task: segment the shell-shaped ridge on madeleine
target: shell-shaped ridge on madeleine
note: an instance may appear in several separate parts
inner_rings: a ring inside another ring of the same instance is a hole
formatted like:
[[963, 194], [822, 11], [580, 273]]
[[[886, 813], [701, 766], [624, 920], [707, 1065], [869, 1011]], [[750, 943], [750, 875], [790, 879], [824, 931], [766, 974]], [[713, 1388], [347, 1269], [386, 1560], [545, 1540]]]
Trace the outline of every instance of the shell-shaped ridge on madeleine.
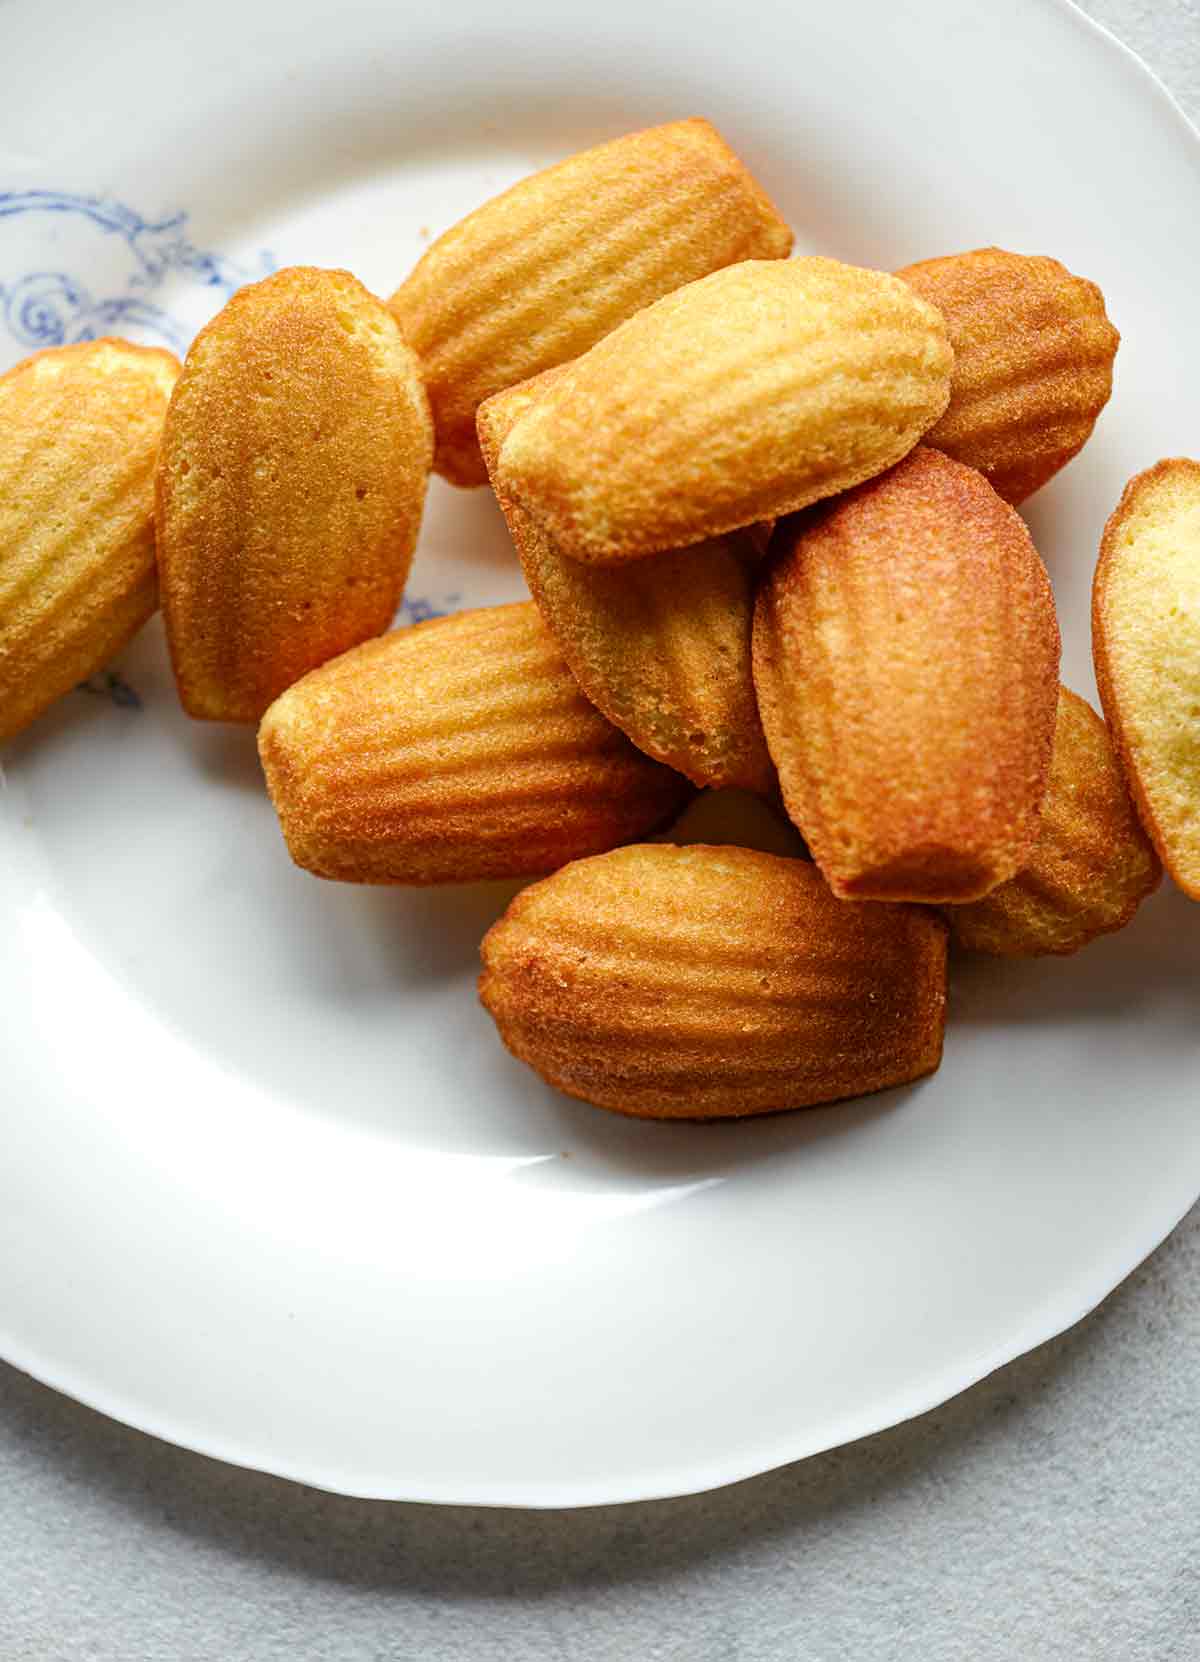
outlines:
[[154, 469], [168, 401], [180, 366], [173, 354], [111, 337], [37, 352], [0, 377], [0, 740], [22, 731], [52, 703], [111, 659], [153, 613], [159, 603], [154, 552]]
[[611, 565], [695, 543], [802, 508], [880, 473], [901, 459], [947, 407], [953, 356], [941, 315], [898, 278], [816, 256], [784, 261], [748, 260], [685, 286], [636, 315], [594, 346], [515, 423], [499, 450], [499, 483], [565, 551], [578, 560]]
[[630, 1115], [663, 1118], [733, 1117], [813, 1105], [909, 1082], [933, 1071], [940, 1061], [945, 1017], [946, 928], [930, 908], [841, 903], [808, 862], [727, 846], [638, 845], [572, 864], [520, 894], [483, 941], [480, 995], [508, 1049], [556, 1087], [593, 1104]]
[[755, 605], [754, 674], [764, 726], [788, 810], [835, 893], [846, 898], [960, 902], [976, 899], [1021, 869], [1033, 848], [1050, 765], [1057, 705], [1060, 640], [1049, 579], [1024, 523], [978, 473], [923, 445], [892, 470], [815, 513], [788, 522], [777, 535], [773, 559]]
[[437, 429], [436, 469], [458, 486], [480, 485], [486, 477], [475, 428], [477, 406], [495, 393], [578, 356], [623, 321], [678, 286], [746, 258], [782, 259], [791, 249], [793, 236], [760, 185], [709, 121], [692, 117], [624, 135], [527, 177], [473, 212], [433, 242], [389, 303], [422, 361]]
[[291, 855], [297, 864], [321, 877], [369, 883], [430, 884], [535, 875], [656, 830], [674, 820], [692, 793], [686, 780], [642, 754], [584, 698], [532, 601], [459, 613], [399, 630], [353, 649], [305, 677], [271, 705], [259, 729], [259, 748], [267, 783]]
[[750, 658], [754, 571], [760, 552], [756, 536], [740, 532], [688, 549], [664, 553], [618, 569], [583, 564], [558, 547], [504, 489], [497, 465], [500, 447], [515, 421], [566, 372], [558, 368], [489, 399], [479, 410], [478, 427], [482, 448], [531, 593], [586, 696], [642, 750], [704, 787], [734, 786], [769, 795], [776, 784], [755, 701]]
[[1103, 294], [1095, 283], [1073, 274], [1054, 258], [1019, 254], [992, 247], [920, 262], [897, 273], [944, 315], [955, 355], [949, 405], [925, 441], [982, 472], [1004, 500], [1017, 504], [1041, 487], [1082, 449], [1111, 394], [1114, 360], [1121, 337], [1107, 316]]
[[417, 360], [387, 308], [348, 272], [294, 266], [238, 291], [192, 344], [168, 411], [157, 477], [157, 531], [164, 616], [179, 693], [187, 713], [202, 719], [255, 723], [278, 693], [315, 666], [388, 627], [403, 592], [420, 524], [432, 454], [432, 424]]
[[1038, 837], [1026, 866], [977, 902], [945, 909], [953, 938], [966, 948], [1002, 956], [1064, 955], [1074, 953], [1100, 936], [1123, 928], [1162, 879], [1160, 863], [1138, 820], [1104, 722], [1083, 698], [1061, 687], [1049, 781], [1040, 819]]

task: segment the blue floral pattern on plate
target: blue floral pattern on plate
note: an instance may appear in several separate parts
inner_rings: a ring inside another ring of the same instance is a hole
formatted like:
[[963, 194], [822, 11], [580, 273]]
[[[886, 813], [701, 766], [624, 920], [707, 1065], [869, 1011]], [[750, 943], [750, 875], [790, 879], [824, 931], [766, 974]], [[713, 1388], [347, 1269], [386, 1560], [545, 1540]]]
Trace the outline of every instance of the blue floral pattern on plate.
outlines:
[[142, 696], [116, 670], [102, 670], [77, 684], [77, 690], [99, 697], [108, 699], [112, 704], [120, 708], [141, 710], [143, 706]]
[[462, 604], [462, 596], [457, 593], [445, 596], [437, 602], [421, 597], [404, 597], [401, 602], [398, 617], [403, 623], [411, 625], [446, 616], [460, 609]]
[[133, 257], [124, 292], [96, 294], [75, 269], [27, 269], [9, 276], [0, 259], [0, 322], [22, 347], [39, 348], [92, 339], [107, 333], [150, 333], [180, 352], [187, 346], [192, 330], [150, 297], [169, 275], [181, 275], [214, 291], [222, 301], [239, 287], [276, 269], [271, 254], [263, 253], [255, 269], [198, 248], [187, 234], [188, 215], [183, 212], [151, 221], [116, 199], [46, 189], [0, 190], [0, 222], [19, 216], [56, 215], [87, 224], [122, 242]]
[[[114, 198], [38, 188], [0, 190], [0, 223], [22, 216], [59, 216], [121, 241], [131, 257], [123, 291], [99, 293], [78, 272], [91, 270], [86, 260], [72, 269], [27, 269], [9, 274], [0, 241], [0, 326], [22, 347], [31, 350], [89, 340], [108, 333], [152, 335], [182, 354], [194, 331], [152, 297], [170, 275], [180, 276], [214, 292], [214, 310], [240, 287], [277, 269], [272, 254], [263, 252], [254, 268], [197, 247], [187, 233], [188, 215], [185, 211], [152, 221]], [[79, 690], [125, 709], [141, 710], [142, 697], [118, 672], [106, 669], [79, 683]], [[396, 621], [410, 625], [446, 615], [461, 606], [462, 596], [456, 593], [439, 598], [405, 597]], [[27, 261], [29, 238], [19, 243]], [[49, 237], [45, 241], [56, 246], [61, 239]]]

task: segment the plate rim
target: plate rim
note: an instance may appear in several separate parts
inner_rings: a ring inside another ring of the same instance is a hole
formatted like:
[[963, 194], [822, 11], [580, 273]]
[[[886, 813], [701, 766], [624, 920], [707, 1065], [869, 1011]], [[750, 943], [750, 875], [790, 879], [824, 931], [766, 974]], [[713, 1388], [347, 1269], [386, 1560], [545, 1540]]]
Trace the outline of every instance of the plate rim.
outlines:
[[6, 1328], [0, 1327], [0, 1359], [38, 1382], [131, 1429], [198, 1456], [349, 1499], [525, 1511], [572, 1510], [611, 1505], [634, 1505], [704, 1494], [747, 1481], [904, 1425], [944, 1405], [1010, 1364], [1079, 1325], [1124, 1283], [1178, 1227], [1200, 1198], [1200, 1193], [1188, 1199], [1165, 1229], [1155, 1226], [1146, 1232], [1131, 1264], [1125, 1252], [1116, 1252], [1103, 1271], [1092, 1276], [1081, 1306], [1065, 1316], [1052, 1315], [1047, 1326], [1037, 1322], [1019, 1337], [998, 1341], [981, 1352], [964, 1377], [960, 1368], [949, 1369], [889, 1398], [890, 1406], [880, 1413], [854, 1414], [807, 1437], [798, 1437], [767, 1457], [715, 1460], [704, 1468], [691, 1463], [687, 1479], [662, 1475], [645, 1482], [635, 1495], [594, 1482], [562, 1486], [534, 1482], [516, 1499], [501, 1482], [502, 1493], [465, 1492], [453, 1484], [349, 1483], [334, 1470], [297, 1469], [285, 1461], [265, 1461], [230, 1438], [181, 1435], [154, 1413], [126, 1408], [115, 1395], [72, 1383], [72, 1375], [13, 1343]]

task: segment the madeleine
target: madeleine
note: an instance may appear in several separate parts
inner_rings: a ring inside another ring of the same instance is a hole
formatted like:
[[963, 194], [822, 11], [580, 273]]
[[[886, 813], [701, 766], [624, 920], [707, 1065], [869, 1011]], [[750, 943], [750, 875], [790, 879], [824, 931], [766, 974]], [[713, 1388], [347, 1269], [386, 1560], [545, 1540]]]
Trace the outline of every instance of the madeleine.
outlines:
[[919, 262], [896, 273], [944, 315], [955, 356], [949, 406], [925, 441], [982, 472], [1002, 498], [1016, 505], [1037, 490], [1080, 451], [1111, 394], [1114, 358], [1121, 338], [1107, 317], [1103, 294], [1095, 284], [1070, 272], [1055, 259], [986, 248]]
[[1200, 900], [1200, 462], [1179, 458], [1164, 460], [1130, 481], [1105, 528], [1093, 588], [1093, 656], [1101, 700], [1141, 821], [1170, 875], [1187, 896]]
[[157, 479], [158, 551], [165, 622], [180, 698], [189, 715], [203, 719], [254, 723], [286, 687], [319, 664], [389, 627], [404, 588], [420, 524], [432, 452], [432, 423], [416, 360], [387, 309], [348, 273], [297, 266], [240, 290], [192, 343], [167, 415]]
[[626, 135], [530, 176], [470, 214], [433, 243], [388, 303], [422, 360], [436, 426], [435, 468], [453, 483], [471, 487], [487, 479], [476, 435], [476, 408], [493, 394], [576, 357], [633, 314], [677, 287], [740, 260], [785, 258], [793, 237], [763, 190], [716, 130], [704, 119], [686, 119]]
[[845, 898], [936, 902], [975, 900], [1025, 866], [1037, 838], [1055, 731], [1060, 643], [1050, 583], [1024, 524], [977, 472], [923, 446], [890, 473], [784, 528], [755, 610], [754, 671], [763, 723], [789, 812], [835, 893]]
[[180, 365], [171, 353], [108, 338], [38, 352], [0, 377], [0, 741], [20, 732], [62, 695], [106, 663], [150, 617], [159, 603], [154, 554], [154, 470], [168, 402]]
[[512, 496], [572, 558], [613, 565], [708, 539], [837, 494], [897, 463], [946, 409], [953, 357], [941, 315], [896, 277], [814, 256], [790, 261], [747, 261], [682, 288], [636, 315], [586, 353], [516, 422], [499, 450], [499, 488]]
[[1038, 838], [1027, 864], [1013, 877], [976, 902], [945, 908], [952, 936], [965, 948], [1005, 956], [1064, 955], [1074, 953], [1100, 936], [1123, 928], [1162, 879], [1160, 863], [1136, 816], [1105, 724], [1084, 699], [1060, 687], [1053, 756]]
[[483, 941], [480, 995], [508, 1049], [559, 1090], [620, 1113], [657, 1118], [725, 1118], [811, 1106], [908, 1082], [934, 1071], [940, 1062], [945, 1018], [946, 928], [933, 911], [904, 906], [850, 905], [835, 899], [811, 864], [740, 848], [703, 846], [639, 845], [572, 864], [517, 896]]
[[692, 793], [684, 779], [641, 754], [584, 698], [531, 601], [466, 612], [402, 629], [352, 650], [303, 678], [270, 706], [259, 729], [259, 749], [267, 783], [290, 854], [297, 864], [321, 877], [368, 883], [435, 884], [546, 873], [569, 861], [647, 834], [674, 819]]
[[499, 450], [515, 422], [565, 371], [558, 368], [488, 400], [479, 410], [478, 425], [482, 448], [532, 595], [584, 693], [640, 749], [704, 787], [734, 786], [767, 795], [776, 783], [755, 701], [750, 658], [754, 569], [761, 553], [760, 528], [719, 538], [701, 547], [665, 553], [616, 569], [582, 564], [564, 553], [504, 489], [498, 467]]

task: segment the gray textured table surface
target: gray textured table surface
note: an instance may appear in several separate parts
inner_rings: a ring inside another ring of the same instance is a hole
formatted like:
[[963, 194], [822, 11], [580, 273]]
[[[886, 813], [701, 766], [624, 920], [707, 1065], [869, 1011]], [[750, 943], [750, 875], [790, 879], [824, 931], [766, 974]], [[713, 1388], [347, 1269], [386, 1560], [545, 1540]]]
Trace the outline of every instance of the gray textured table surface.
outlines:
[[[1200, 1213], [1194, 1211], [1166, 1245], [1088, 1321], [918, 1422], [715, 1494], [668, 1502], [567, 1513], [524, 1513], [351, 1502], [224, 1466], [124, 1429], [0, 1365], [0, 1662], [310, 1662], [575, 1658], [657, 1662], [833, 1662], [904, 1657], [929, 1662], [1165, 1662], [1200, 1657], [1200, 1416]], [[1144, 55], [1194, 116], [1200, 118], [1200, 17], [1192, 0], [1092, 0], [1089, 10]]]

